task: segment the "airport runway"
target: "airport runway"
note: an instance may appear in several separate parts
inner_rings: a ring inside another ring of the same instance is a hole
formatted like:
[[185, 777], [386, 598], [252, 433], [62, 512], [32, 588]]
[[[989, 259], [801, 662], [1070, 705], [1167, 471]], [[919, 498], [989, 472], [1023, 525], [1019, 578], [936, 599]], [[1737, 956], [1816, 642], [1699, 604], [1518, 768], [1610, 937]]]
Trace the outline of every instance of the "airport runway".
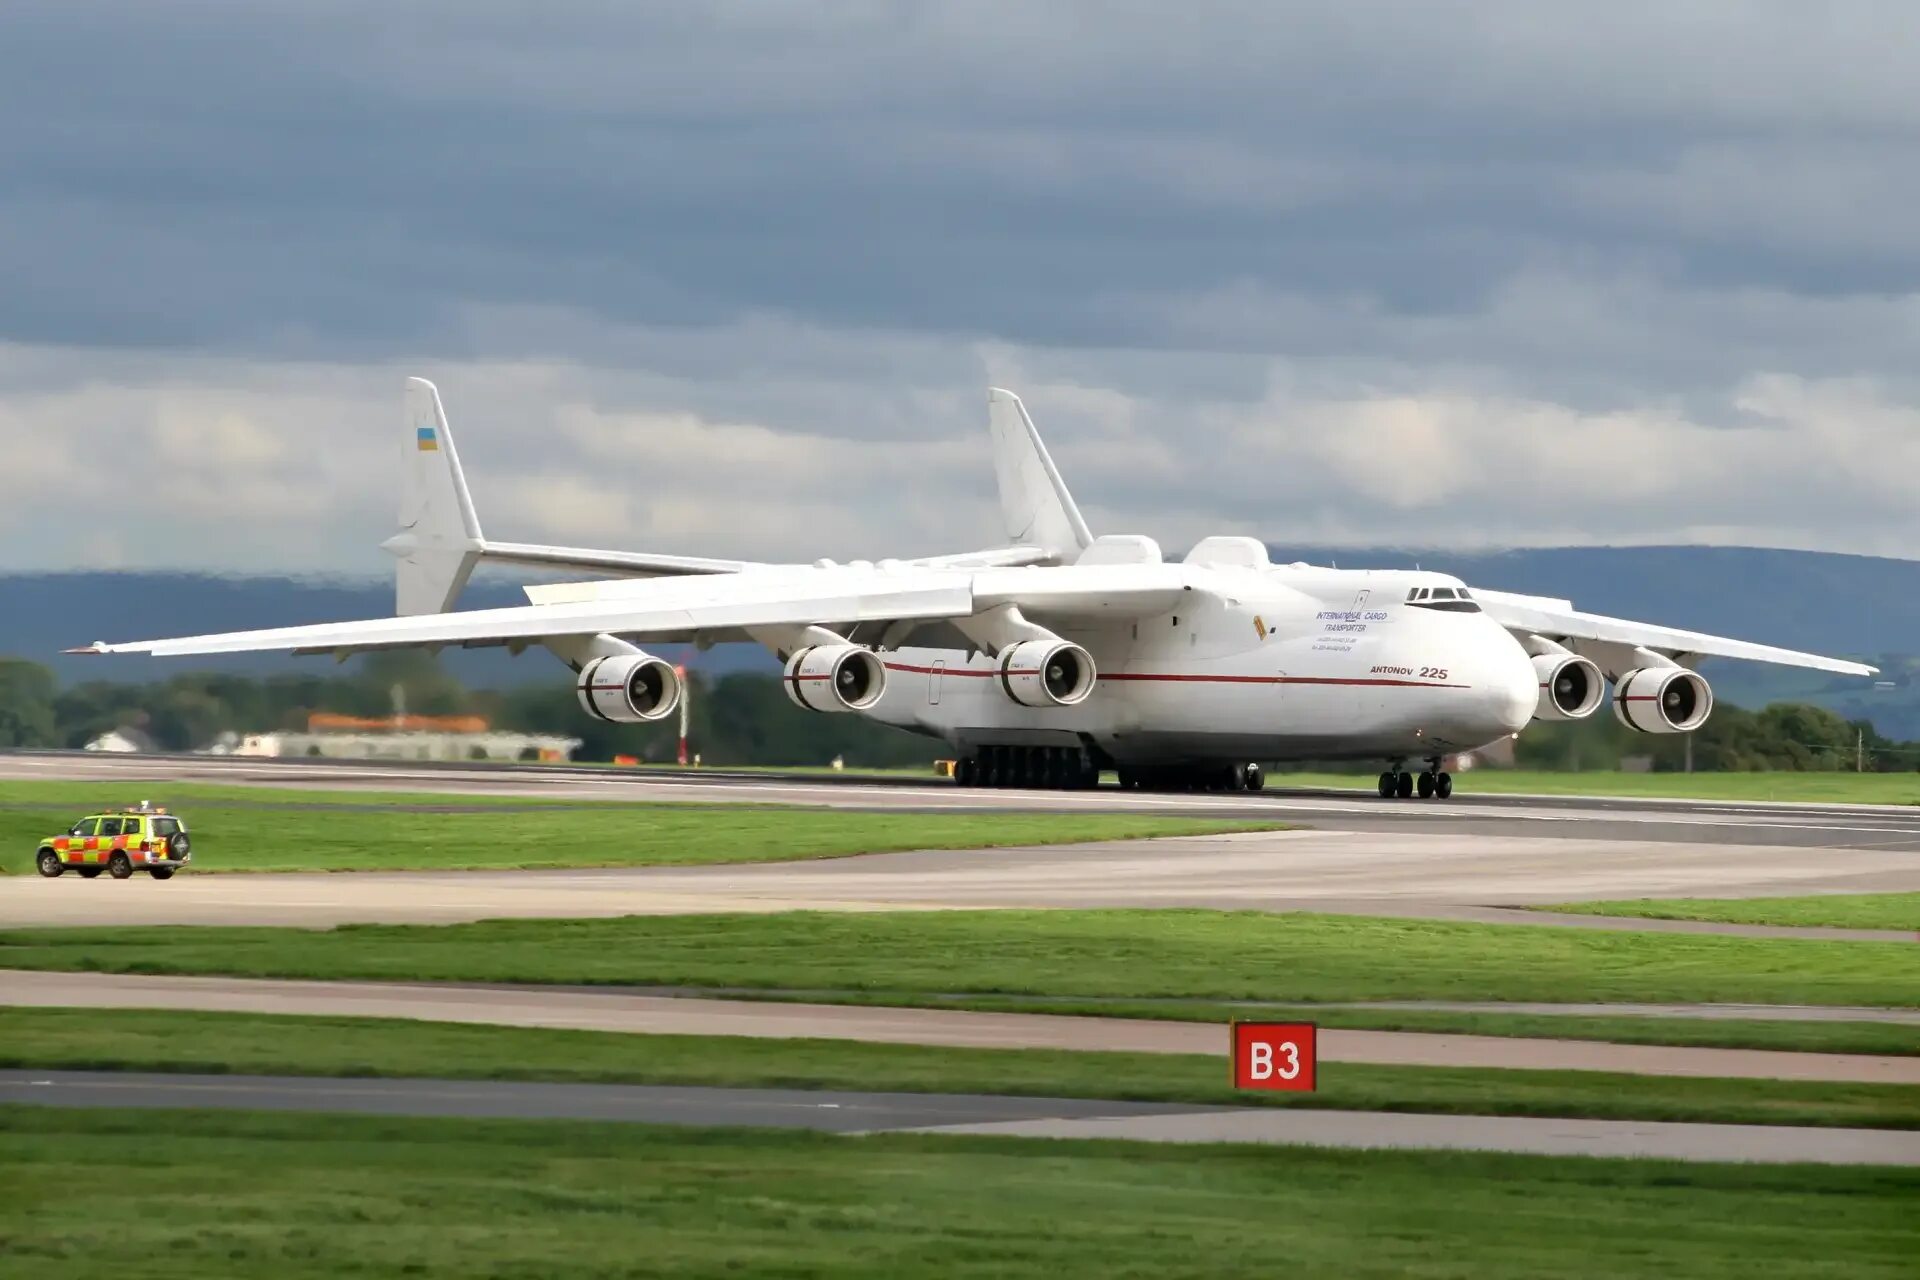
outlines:
[[965, 851], [922, 851], [791, 862], [680, 867], [214, 875], [191, 869], [168, 882], [0, 876], [0, 927], [167, 924], [326, 927], [347, 923], [450, 923], [491, 918], [553, 918], [695, 913], [1040, 908], [1196, 908], [1392, 915], [1559, 927], [1910, 942], [1914, 935], [1885, 931], [1789, 928], [1575, 916], [1524, 910], [1525, 905], [1610, 898], [1751, 895], [1920, 890], [1920, 855], [1896, 849], [1846, 848], [1818, 851], [1778, 845], [1642, 844], [1600, 840], [1538, 841], [1527, 837], [1313, 830]]
[[[0, 970], [0, 1006], [158, 1009], [385, 1018], [594, 1031], [787, 1039], [806, 1038], [970, 1048], [1041, 1049], [1226, 1056], [1226, 1027], [1213, 1023], [643, 995], [624, 991], [539, 986], [307, 981], [161, 975], [128, 975]], [[1411, 1066], [1592, 1071], [1676, 1077], [1803, 1080], [1875, 1084], [1920, 1084], [1920, 1057], [1627, 1044], [1592, 1041], [1321, 1028], [1317, 1037], [1318, 1055], [1325, 1062]]]
[[138, 782], [202, 782], [252, 786], [614, 802], [769, 803], [880, 810], [1156, 813], [1309, 823], [1318, 829], [1393, 834], [1503, 835], [1542, 839], [1902, 850], [1920, 855], [1920, 806], [1851, 806], [1470, 795], [1462, 792], [1447, 802], [1383, 801], [1362, 792], [1272, 790], [1256, 794], [1147, 794], [1107, 788], [1094, 792], [968, 790], [935, 780], [854, 778], [764, 773], [629, 771], [587, 767], [451, 765], [393, 762], [248, 759], [229, 757], [29, 753], [0, 754], [0, 779]]
[[1546, 1155], [1715, 1161], [1920, 1166], [1920, 1134], [1897, 1131], [1355, 1112], [1282, 1107], [1241, 1109], [1047, 1098], [474, 1081], [0, 1071], [0, 1104], [82, 1107], [224, 1109], [494, 1118], [577, 1119], [604, 1122], [795, 1128], [850, 1135], [896, 1132], [1146, 1141], [1507, 1152]]

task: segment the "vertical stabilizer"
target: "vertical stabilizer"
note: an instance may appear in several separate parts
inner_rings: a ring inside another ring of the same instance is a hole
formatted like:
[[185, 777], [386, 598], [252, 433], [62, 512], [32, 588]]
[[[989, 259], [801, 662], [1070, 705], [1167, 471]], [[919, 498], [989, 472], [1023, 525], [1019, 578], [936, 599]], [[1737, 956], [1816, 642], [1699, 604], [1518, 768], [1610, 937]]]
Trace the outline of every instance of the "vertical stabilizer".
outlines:
[[989, 419], [997, 481], [1009, 543], [1043, 549], [1062, 562], [1071, 562], [1094, 540], [1019, 397], [1007, 390], [994, 388], [989, 391]]
[[423, 378], [408, 378], [405, 390], [405, 432], [402, 443], [402, 486], [397, 535], [382, 545], [396, 557], [396, 614], [406, 616], [450, 611], [480, 558], [483, 538], [436, 386]]

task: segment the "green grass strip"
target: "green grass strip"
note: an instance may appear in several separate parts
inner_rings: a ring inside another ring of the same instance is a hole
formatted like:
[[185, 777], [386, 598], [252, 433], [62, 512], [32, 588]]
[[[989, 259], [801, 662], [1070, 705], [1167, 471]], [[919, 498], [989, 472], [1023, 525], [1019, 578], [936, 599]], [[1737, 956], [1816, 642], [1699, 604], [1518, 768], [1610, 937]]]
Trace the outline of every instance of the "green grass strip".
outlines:
[[[612, 1277], [677, 1275], [1022, 1278], [1073, 1275], [1183, 1277], [1302, 1275], [1527, 1278], [1542, 1276], [1742, 1280], [1757, 1274], [1889, 1280], [1910, 1278], [1916, 1241], [1912, 1210], [1920, 1180], [1911, 1170], [1726, 1166], [1439, 1153], [1160, 1147], [904, 1135], [851, 1139], [823, 1135], [536, 1122], [21, 1108], [0, 1109], [0, 1230], [10, 1270], [42, 1280], [109, 1275], [311, 1278], [449, 1275]], [[113, 1186], [111, 1204], [80, 1191]], [[150, 1206], [127, 1194], [151, 1189]]]
[[444, 926], [358, 925], [320, 932], [270, 928], [182, 927], [22, 930], [0, 933], [0, 967], [314, 978], [616, 984], [944, 994], [1252, 1000], [1275, 1004], [1395, 999], [1816, 1004], [1920, 1006], [1920, 948], [1904, 943], [1839, 942], [1585, 930], [1383, 918], [1184, 910], [737, 914], [568, 920], [508, 920]]
[[[562, 804], [457, 796], [254, 791], [230, 787], [199, 801], [187, 787], [160, 791], [138, 786], [76, 788], [62, 784], [0, 784], [0, 873], [31, 874], [35, 850], [79, 817], [149, 799], [185, 816], [194, 837], [193, 874], [245, 871], [440, 870], [596, 866], [673, 866], [821, 858], [926, 848], [967, 849], [1280, 829], [1280, 824], [1120, 814], [847, 811], [825, 808], [669, 803]], [[71, 794], [71, 802], [43, 799]]]
[[1816, 895], [1793, 897], [1738, 899], [1644, 899], [1560, 904], [1543, 909], [1578, 914], [1767, 925], [1828, 927], [1909, 931], [1920, 936], [1920, 892], [1897, 893]]

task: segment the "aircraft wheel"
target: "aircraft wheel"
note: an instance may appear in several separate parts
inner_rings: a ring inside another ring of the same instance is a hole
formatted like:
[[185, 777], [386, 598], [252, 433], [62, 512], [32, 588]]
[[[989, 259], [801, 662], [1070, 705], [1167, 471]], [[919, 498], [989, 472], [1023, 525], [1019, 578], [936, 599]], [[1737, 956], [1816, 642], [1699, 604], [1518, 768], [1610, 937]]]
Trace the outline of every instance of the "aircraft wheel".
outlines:
[[42, 849], [37, 856], [36, 865], [39, 875], [48, 878], [55, 878], [61, 875], [65, 869], [56, 851], [49, 849]]
[[1397, 774], [1392, 771], [1383, 771], [1378, 777], [1378, 792], [1380, 797], [1384, 799], [1390, 799], [1395, 797], [1397, 793]]
[[1442, 800], [1450, 799], [1453, 791], [1453, 781], [1450, 774], [1442, 772], [1437, 775], [1436, 782], [1435, 796]]
[[1417, 789], [1419, 797], [1424, 800], [1433, 798], [1437, 787], [1437, 781], [1434, 773], [1430, 771], [1424, 771], [1418, 775], [1417, 784]]
[[1265, 775], [1262, 766], [1256, 763], [1249, 763], [1244, 766], [1243, 778], [1245, 789], [1250, 792], [1260, 792], [1264, 787]]
[[113, 879], [122, 880], [130, 878], [133, 873], [133, 868], [130, 858], [123, 852], [116, 851], [109, 859], [108, 872]]
[[1411, 798], [1414, 793], [1415, 784], [1413, 774], [1404, 771], [1397, 774], [1395, 794], [1401, 799]]
[[978, 785], [979, 766], [976, 757], [967, 756], [956, 762], [953, 776], [957, 786], [972, 788]]

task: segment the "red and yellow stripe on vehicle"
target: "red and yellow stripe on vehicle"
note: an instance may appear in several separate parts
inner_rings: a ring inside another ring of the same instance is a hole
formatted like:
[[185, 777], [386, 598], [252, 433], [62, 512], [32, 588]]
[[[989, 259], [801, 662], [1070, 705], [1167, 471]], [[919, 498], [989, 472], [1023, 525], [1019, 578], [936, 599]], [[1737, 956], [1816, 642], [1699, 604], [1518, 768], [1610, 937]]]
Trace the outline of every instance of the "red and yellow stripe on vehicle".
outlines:
[[115, 837], [55, 838], [51, 847], [60, 855], [62, 863], [72, 865], [107, 864], [113, 852], [126, 852], [131, 862], [137, 864], [167, 861], [166, 843], [160, 839], [123, 836]]

